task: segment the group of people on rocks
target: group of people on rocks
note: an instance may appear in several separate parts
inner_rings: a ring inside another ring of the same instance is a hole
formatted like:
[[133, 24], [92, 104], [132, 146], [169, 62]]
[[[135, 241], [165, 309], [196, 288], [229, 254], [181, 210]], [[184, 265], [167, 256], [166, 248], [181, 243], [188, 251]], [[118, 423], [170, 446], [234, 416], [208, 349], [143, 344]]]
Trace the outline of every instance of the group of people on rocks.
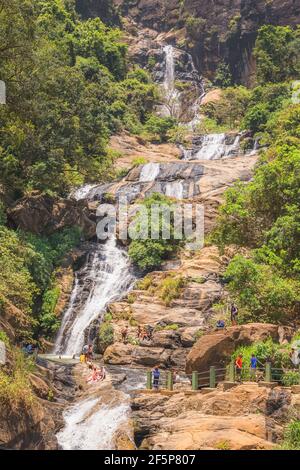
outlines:
[[93, 362], [94, 357], [93, 356], [93, 346], [94, 345], [90, 344], [89, 345], [85, 345], [82, 350], [82, 353], [80, 357], [80, 362], [85, 363], [88, 367], [88, 368], [91, 372], [87, 379], [87, 383], [95, 383], [101, 381], [103, 381], [106, 377], [106, 371], [104, 366], [97, 367]]
[[[136, 337], [137, 340], [142, 341], [151, 341], [152, 339], [154, 327], [153, 328], [150, 324], [144, 327], [141, 327], [140, 324], [137, 328]], [[125, 326], [121, 331], [121, 335], [123, 343], [127, 344], [128, 338], [129, 330], [128, 326]]]

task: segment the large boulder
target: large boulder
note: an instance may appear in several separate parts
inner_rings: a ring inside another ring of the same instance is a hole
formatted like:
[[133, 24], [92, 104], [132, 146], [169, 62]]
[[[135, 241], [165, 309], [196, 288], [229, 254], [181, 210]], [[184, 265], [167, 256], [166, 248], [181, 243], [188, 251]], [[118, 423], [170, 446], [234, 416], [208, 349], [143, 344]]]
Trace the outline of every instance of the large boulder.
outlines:
[[124, 365], [131, 364], [132, 360], [131, 356], [134, 348], [135, 347], [130, 344], [125, 344], [117, 342], [108, 347], [105, 351], [104, 356], [104, 362], [109, 364], [116, 365]]
[[77, 201], [71, 199], [63, 199], [37, 193], [24, 197], [16, 202], [13, 207], [8, 210], [8, 218], [14, 227], [37, 234], [42, 234], [49, 235], [67, 227], [79, 226], [83, 231], [83, 233], [87, 239], [93, 238], [96, 234], [96, 223], [90, 217], [91, 215], [85, 200]]
[[255, 342], [263, 341], [270, 337], [275, 341], [282, 342], [286, 339], [290, 339], [292, 334], [291, 329], [281, 327], [277, 325], [260, 323], [254, 323], [231, 327], [224, 331], [220, 331], [204, 335], [198, 340], [189, 353], [187, 358], [186, 369], [187, 373], [194, 371], [202, 371], [206, 370], [213, 365], [222, 365], [228, 362], [228, 360], [237, 347], [241, 345], [249, 345]]

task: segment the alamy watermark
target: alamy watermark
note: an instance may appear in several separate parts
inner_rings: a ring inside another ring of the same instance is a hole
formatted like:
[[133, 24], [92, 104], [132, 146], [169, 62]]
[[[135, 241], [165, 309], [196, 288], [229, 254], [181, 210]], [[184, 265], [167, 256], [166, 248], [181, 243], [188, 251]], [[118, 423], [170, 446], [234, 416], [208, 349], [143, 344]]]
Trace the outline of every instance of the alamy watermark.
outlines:
[[292, 103], [295, 104], [299, 104], [300, 102], [300, 80], [294, 80], [292, 84]]
[[116, 236], [121, 240], [145, 240], [149, 239], [154, 240], [184, 240], [188, 248], [193, 250], [202, 248], [204, 244], [204, 205], [193, 203], [171, 203], [170, 205], [162, 203], [153, 203], [150, 207], [143, 204], [138, 204], [130, 205], [126, 196], [120, 196], [117, 206], [110, 204], [99, 204], [96, 214], [99, 220], [97, 227], [97, 236], [99, 240], [104, 241], [112, 236]]
[[6, 103], [6, 85], [4, 81], [0, 80], [0, 105], [5, 105]]

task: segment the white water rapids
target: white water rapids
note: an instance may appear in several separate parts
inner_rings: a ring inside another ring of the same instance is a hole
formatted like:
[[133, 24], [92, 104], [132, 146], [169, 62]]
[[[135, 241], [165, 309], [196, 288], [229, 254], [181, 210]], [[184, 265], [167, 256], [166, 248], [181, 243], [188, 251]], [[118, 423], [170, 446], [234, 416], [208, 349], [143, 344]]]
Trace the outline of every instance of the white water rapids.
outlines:
[[[117, 246], [116, 239], [112, 237], [103, 245], [99, 244], [97, 248], [92, 255], [92, 259], [91, 263], [86, 265], [82, 273], [83, 278], [80, 283], [77, 277], [76, 279], [69, 306], [65, 313], [62, 323], [55, 345], [54, 352], [57, 354], [71, 355], [80, 353], [84, 344], [85, 338], [85, 332], [94, 320], [100, 318], [103, 314], [108, 303], [118, 299], [125, 295], [130, 288], [133, 282], [133, 277], [130, 271], [130, 263], [126, 252]], [[89, 293], [85, 302], [80, 305], [80, 309], [76, 311], [76, 303], [79, 302], [85, 288], [89, 288]]]
[[65, 425], [64, 429], [57, 434], [57, 438], [60, 445], [64, 450], [111, 450], [114, 446], [113, 438], [117, 430], [127, 422], [130, 409], [128, 402], [123, 402], [113, 407], [101, 404], [101, 399], [93, 397], [78, 402], [64, 413]]

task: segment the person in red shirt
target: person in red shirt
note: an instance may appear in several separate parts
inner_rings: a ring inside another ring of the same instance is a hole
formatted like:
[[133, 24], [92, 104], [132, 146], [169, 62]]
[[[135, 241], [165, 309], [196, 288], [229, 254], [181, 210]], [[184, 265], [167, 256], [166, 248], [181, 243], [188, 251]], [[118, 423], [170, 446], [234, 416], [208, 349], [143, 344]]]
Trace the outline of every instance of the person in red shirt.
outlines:
[[243, 364], [242, 354], [239, 354], [235, 362], [236, 370], [237, 377], [238, 381], [241, 381], [242, 368]]

